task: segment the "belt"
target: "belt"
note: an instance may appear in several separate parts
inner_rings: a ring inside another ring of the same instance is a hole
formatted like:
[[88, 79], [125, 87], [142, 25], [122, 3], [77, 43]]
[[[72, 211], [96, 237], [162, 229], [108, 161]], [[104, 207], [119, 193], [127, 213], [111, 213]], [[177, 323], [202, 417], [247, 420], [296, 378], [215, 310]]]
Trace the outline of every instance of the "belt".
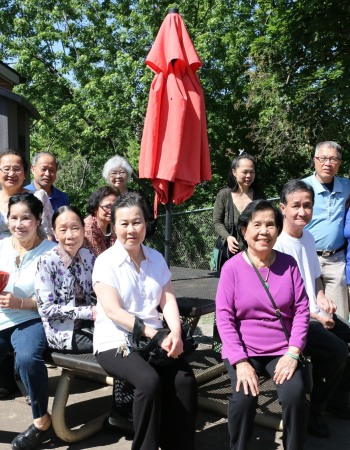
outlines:
[[342, 250], [346, 248], [347, 244], [346, 243], [337, 249], [333, 250], [317, 250], [317, 254], [320, 256], [324, 257], [328, 257], [333, 255]]

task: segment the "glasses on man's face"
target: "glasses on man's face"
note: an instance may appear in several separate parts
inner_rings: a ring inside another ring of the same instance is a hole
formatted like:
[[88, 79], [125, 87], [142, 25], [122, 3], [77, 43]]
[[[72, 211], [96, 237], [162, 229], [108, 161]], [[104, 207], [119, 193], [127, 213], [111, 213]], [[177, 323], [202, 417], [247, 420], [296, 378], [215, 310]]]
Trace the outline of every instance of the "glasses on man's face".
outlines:
[[105, 205], [100, 205], [98, 206], [106, 212], [110, 211], [112, 207], [112, 205], [108, 205], [104, 206]]
[[12, 167], [8, 167], [0, 168], [1, 171], [6, 175], [8, 175], [11, 171], [16, 174], [19, 174], [23, 172], [23, 168], [19, 166], [16, 166]]
[[339, 158], [335, 157], [326, 157], [320, 156], [322, 157], [315, 157], [321, 164], [325, 164], [328, 160], [330, 164], [337, 164], [340, 160]]
[[117, 172], [112, 172], [110, 173], [110, 177], [113, 177], [111, 178], [119, 176], [123, 177], [127, 174], [126, 173], [125, 171], [115, 171]]

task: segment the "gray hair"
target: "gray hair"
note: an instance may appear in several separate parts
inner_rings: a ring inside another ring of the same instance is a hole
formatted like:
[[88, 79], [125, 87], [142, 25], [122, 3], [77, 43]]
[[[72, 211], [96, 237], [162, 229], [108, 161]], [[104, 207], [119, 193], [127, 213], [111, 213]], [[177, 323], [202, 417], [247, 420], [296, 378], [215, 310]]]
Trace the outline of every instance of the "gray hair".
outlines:
[[51, 153], [47, 151], [43, 152], [41, 152], [35, 155], [32, 160], [32, 166], [35, 167], [38, 161], [41, 156], [48, 155], [54, 158], [56, 165], [56, 167], [57, 171], [59, 167], [59, 163], [56, 157]]
[[333, 141], [325, 141], [317, 144], [316, 147], [314, 156], [316, 156], [319, 151], [321, 147], [325, 146], [330, 148], [334, 148], [337, 152], [338, 157], [341, 161], [342, 159], [342, 149], [340, 145]]
[[109, 159], [105, 164], [102, 171], [102, 175], [106, 180], [109, 184], [110, 183], [109, 179], [109, 175], [112, 170], [121, 167], [127, 172], [127, 181], [130, 181], [133, 171], [133, 170], [130, 164], [126, 158], [118, 155], [115, 155], [115, 156]]

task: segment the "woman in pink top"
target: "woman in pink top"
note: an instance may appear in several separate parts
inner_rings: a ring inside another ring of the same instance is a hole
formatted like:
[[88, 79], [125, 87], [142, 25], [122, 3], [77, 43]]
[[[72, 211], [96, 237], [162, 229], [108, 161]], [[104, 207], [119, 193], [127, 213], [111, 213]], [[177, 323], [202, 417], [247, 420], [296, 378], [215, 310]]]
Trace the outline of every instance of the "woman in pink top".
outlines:
[[[230, 449], [245, 450], [252, 434], [259, 390], [259, 375], [269, 375], [276, 385], [279, 401], [282, 406], [282, 417], [284, 424], [283, 443], [286, 450], [302, 450], [305, 440], [310, 406], [306, 396], [300, 364], [298, 358], [305, 345], [309, 319], [309, 308], [308, 299], [296, 261], [291, 256], [272, 250], [277, 238], [282, 229], [282, 218], [276, 207], [265, 200], [259, 200], [251, 202], [239, 218], [238, 231], [247, 246], [247, 251], [238, 254], [230, 259], [223, 267], [216, 297], [218, 329], [223, 343], [222, 356], [231, 378], [233, 394], [229, 402], [228, 418], [230, 437]], [[251, 260], [258, 269], [280, 311], [290, 337], [289, 344], [269, 298], [253, 266]]]

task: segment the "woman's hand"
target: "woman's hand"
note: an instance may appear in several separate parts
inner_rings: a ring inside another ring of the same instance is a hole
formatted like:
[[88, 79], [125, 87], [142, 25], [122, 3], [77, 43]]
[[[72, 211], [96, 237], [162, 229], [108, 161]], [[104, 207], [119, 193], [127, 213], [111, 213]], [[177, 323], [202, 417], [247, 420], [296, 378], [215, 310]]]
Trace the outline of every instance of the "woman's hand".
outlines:
[[232, 236], [229, 236], [227, 239], [228, 248], [231, 253], [235, 254], [239, 251], [238, 242], [236, 238]]
[[92, 320], [95, 321], [96, 321], [97, 313], [98, 313], [97, 310], [96, 306], [92, 306]]
[[255, 396], [259, 394], [259, 390], [258, 386], [259, 384], [259, 380], [255, 370], [248, 361], [242, 362], [236, 365], [237, 382], [236, 387], [236, 392], [239, 392], [241, 384], [243, 384], [243, 388], [245, 395], [249, 395], [249, 388], [250, 388], [252, 395]]
[[325, 329], [332, 329], [335, 325], [335, 321], [327, 316], [317, 315], [317, 321], [318, 321], [323, 325]]
[[[274, 374], [275, 372], [274, 378], [273, 378], [277, 385], [279, 384], [282, 385], [286, 380], [290, 380], [292, 377], [297, 367], [298, 361], [298, 360], [292, 357], [285, 354], [279, 360], [275, 368]], [[298, 356], [300, 355], [295, 355]]]
[[2, 291], [0, 295], [0, 307], [3, 308], [16, 309], [20, 309], [21, 306], [23, 306], [23, 302], [21, 298], [9, 292], [5, 291]]
[[180, 333], [171, 331], [161, 344], [161, 348], [162, 348], [166, 351], [168, 355], [166, 356], [170, 357], [177, 358], [183, 351], [183, 343], [181, 337], [181, 331], [180, 329]]

